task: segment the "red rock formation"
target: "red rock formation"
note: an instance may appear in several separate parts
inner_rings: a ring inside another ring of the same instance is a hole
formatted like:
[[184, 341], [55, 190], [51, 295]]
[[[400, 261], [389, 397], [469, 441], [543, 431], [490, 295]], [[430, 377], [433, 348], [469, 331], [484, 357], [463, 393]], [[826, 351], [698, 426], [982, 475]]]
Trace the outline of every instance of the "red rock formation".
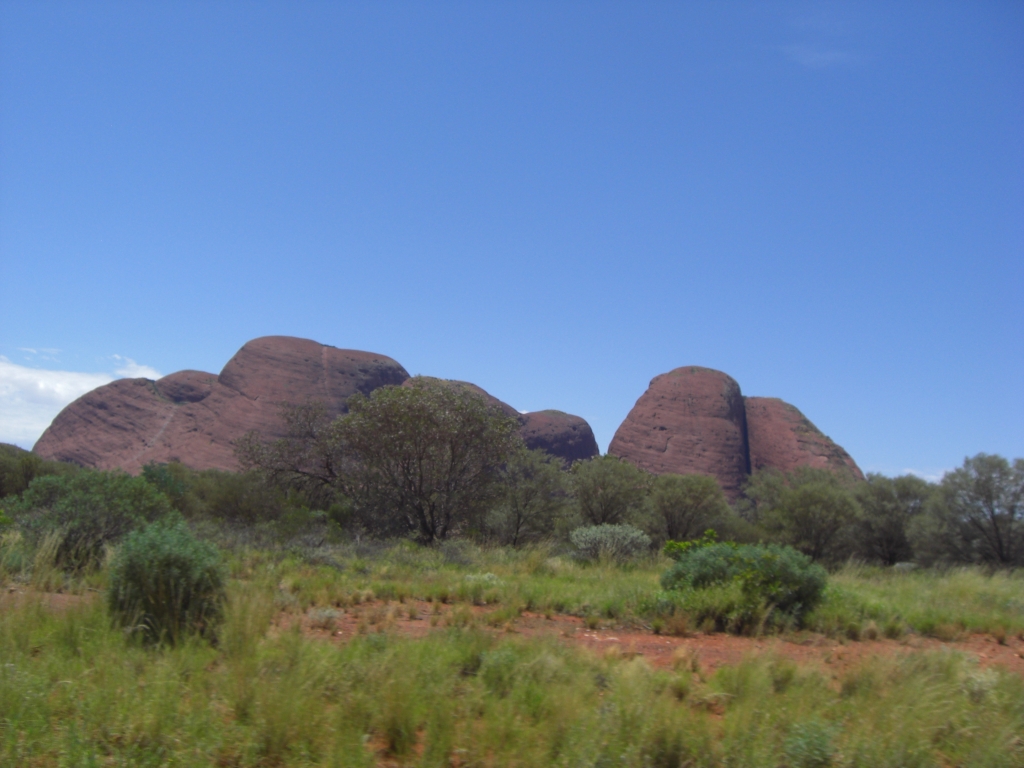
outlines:
[[805, 466], [848, 472], [858, 479], [863, 479], [863, 473], [847, 452], [825, 435], [795, 407], [777, 398], [749, 397], [745, 399], [751, 470], [774, 468], [786, 472]]
[[[178, 461], [197, 469], [238, 469], [232, 443], [251, 429], [270, 439], [284, 436], [284, 425], [280, 418], [282, 405], [324, 401], [331, 416], [345, 412], [347, 399], [358, 391], [366, 394], [383, 385], [401, 385], [410, 378], [404, 368], [391, 358], [367, 352], [339, 349], [303, 339], [277, 336], [254, 339], [243, 346], [218, 375], [196, 371], [179, 371], [155, 382], [145, 379], [123, 379], [93, 390], [63, 409], [32, 449], [43, 458], [67, 461], [102, 469], [120, 468], [135, 474], [147, 463]], [[590, 428], [583, 419], [563, 414], [545, 425], [542, 416], [525, 416], [473, 384], [457, 382], [498, 405], [504, 413], [534, 427], [523, 431], [527, 440], [569, 461], [598, 453]], [[587, 455], [587, 435], [592, 453]]]
[[546, 410], [523, 414], [521, 418], [522, 425], [520, 433], [529, 449], [540, 449], [559, 457], [568, 465], [577, 460], [585, 460], [599, 455], [599, 449], [590, 425], [580, 417], [555, 410]]
[[691, 366], [678, 368], [654, 378], [616, 432], [608, 452], [653, 473], [702, 474], [716, 477], [726, 494], [733, 498], [737, 497], [750, 470], [744, 402], [738, 384], [723, 372]]
[[264, 337], [248, 342], [228, 363], [219, 376], [195, 371], [181, 371], [154, 382], [144, 379], [122, 379], [88, 393], [63, 409], [32, 450], [44, 458], [62, 460], [103, 469], [121, 468], [136, 474], [148, 462], [178, 461], [195, 468], [237, 469], [232, 442], [254, 428], [270, 439], [284, 435], [279, 413], [283, 404], [322, 400], [333, 415], [345, 411], [345, 401], [357, 391], [367, 393], [384, 384], [401, 384], [409, 374], [393, 359], [367, 352], [344, 350], [293, 337]]

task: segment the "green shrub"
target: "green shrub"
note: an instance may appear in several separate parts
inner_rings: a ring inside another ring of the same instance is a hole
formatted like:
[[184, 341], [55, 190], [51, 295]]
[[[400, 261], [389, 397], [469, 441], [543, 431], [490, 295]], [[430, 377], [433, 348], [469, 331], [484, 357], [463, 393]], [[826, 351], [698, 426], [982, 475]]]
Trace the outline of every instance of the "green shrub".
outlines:
[[60, 531], [63, 537], [55, 552], [54, 563], [57, 567], [75, 571], [94, 565], [101, 560], [106, 545], [115, 543], [140, 525], [162, 518], [173, 511], [168, 499], [143, 478], [130, 476], [124, 473], [87, 470], [68, 476], [44, 476], [35, 478], [17, 501], [11, 505], [11, 512], [29, 540], [36, 544], [49, 534]]
[[45, 460], [34, 454], [14, 445], [0, 443], [0, 499], [21, 494], [36, 477], [47, 475], [65, 475], [77, 472], [79, 468], [74, 465], [61, 462]]
[[709, 546], [718, 543], [717, 534], [713, 529], [706, 529], [702, 538], [683, 541], [668, 540], [665, 544], [662, 550], [663, 554], [676, 561], [680, 559], [688, 552], [693, 549]]
[[604, 524], [595, 526], [577, 528], [570, 535], [570, 540], [580, 557], [587, 560], [597, 560], [603, 556], [621, 562], [636, 558], [650, 549], [651, 538], [634, 526], [625, 524], [619, 525]]
[[735, 582], [741, 585], [743, 595], [750, 604], [767, 604], [777, 611], [798, 619], [821, 600], [827, 580], [826, 570], [812, 562], [811, 558], [789, 547], [774, 545], [737, 545], [726, 543], [713, 543], [688, 549], [662, 577], [662, 587], [667, 590], [695, 590]]
[[111, 566], [108, 597], [111, 613], [119, 625], [138, 628], [146, 642], [176, 642], [185, 634], [195, 632], [212, 639], [215, 626], [220, 619], [225, 591], [225, 575], [218, 550], [211, 544], [197, 540], [182, 521], [162, 521], [133, 532], [126, 538]]

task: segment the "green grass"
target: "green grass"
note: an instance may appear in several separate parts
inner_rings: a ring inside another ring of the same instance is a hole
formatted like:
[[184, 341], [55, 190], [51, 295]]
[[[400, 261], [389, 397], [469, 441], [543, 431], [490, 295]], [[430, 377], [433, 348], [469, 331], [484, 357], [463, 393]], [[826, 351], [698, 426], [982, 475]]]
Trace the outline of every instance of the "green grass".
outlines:
[[[446, 550], [402, 544], [361, 555], [352, 547], [337, 547], [330, 556], [332, 565], [313, 564], [324, 557], [252, 551], [237, 552], [231, 561], [235, 578], [249, 578], [258, 573], [275, 581], [279, 588], [278, 601], [303, 611], [310, 607], [347, 606], [369, 598], [403, 601], [410, 599], [483, 605], [502, 610], [575, 615], [625, 626], [651, 628], [683, 615], [691, 629], [728, 630], [734, 626], [748, 632], [773, 625], [753, 619], [730, 621], [729, 614], [740, 601], [735, 589], [725, 587], [678, 594], [661, 592], [658, 579], [672, 561], [655, 556], [624, 567], [611, 562], [580, 563], [545, 546], [522, 549], [483, 548], [465, 544]], [[989, 572], [967, 568], [941, 572], [924, 569], [907, 573], [861, 566], [848, 566], [830, 576], [824, 602], [804, 619], [805, 627], [834, 636], [858, 637], [875, 632], [895, 637], [910, 632], [950, 639], [964, 632], [1017, 633], [1024, 631], [1024, 572]]]
[[1024, 571], [987, 573], [976, 568], [962, 568], [939, 572], [924, 569], [901, 574], [887, 569], [850, 566], [831, 576], [824, 603], [806, 620], [809, 627], [831, 634], [836, 634], [874, 622], [883, 632], [887, 627], [891, 633], [911, 631], [947, 640], [965, 632], [977, 632], [1015, 634], [1024, 631]]
[[1024, 762], [1024, 681], [1009, 674], [982, 670], [956, 653], [922, 654], [854, 670], [836, 686], [819, 674], [771, 657], [754, 658], [703, 679], [689, 670], [655, 671], [640, 659], [599, 658], [551, 639], [530, 640], [469, 629], [451, 629], [418, 641], [387, 634], [368, 634], [339, 647], [289, 631], [270, 630], [276, 584], [264, 578], [234, 583], [219, 647], [196, 641], [171, 648], [145, 649], [112, 628], [101, 599], [58, 614], [31, 600], [5, 610], [0, 639], [0, 764], [33, 766], [146, 765], [313, 765], [368, 766], [384, 754], [396, 765], [444, 766], [455, 756], [462, 766], [779, 766], [1015, 766]]
[[[583, 565], [544, 546], [519, 551], [460, 545], [426, 549], [404, 544], [388, 547], [347, 545], [295, 553], [239, 549], [230, 554], [229, 598], [216, 647], [194, 639], [174, 647], [146, 648], [113, 626], [101, 593], [108, 577], [105, 568], [70, 580], [55, 573], [44, 552], [28, 553], [14, 536], [0, 544], [0, 574], [7, 584], [78, 592], [78, 605], [56, 612], [31, 595], [4, 603], [0, 633], [0, 765], [53, 766], [127, 765], [240, 766], [375, 765], [458, 766], [877, 766], [1024, 766], [1024, 681], [1010, 673], [983, 669], [954, 651], [875, 659], [835, 680], [782, 659], [764, 655], [704, 677], [683, 661], [676, 670], [653, 670], [640, 658], [598, 657], [553, 638], [529, 639], [484, 629], [471, 620], [470, 605], [487, 605], [492, 613], [483, 625], [499, 626], [526, 610], [580, 615], [590, 622], [697, 627], [698, 607], [712, 615], [729, 599], [728, 588], [682, 599], [660, 593], [657, 581], [669, 562], [658, 557], [625, 568], [609, 562]], [[1024, 630], [1024, 577], [971, 570], [904, 572], [850, 567], [832, 575], [826, 601], [807, 619], [812, 627], [853, 638], [871, 624], [894, 634]], [[372, 599], [456, 604], [444, 610], [467, 619], [417, 640], [373, 629], [341, 646], [274, 625], [276, 615], [351, 606]]]

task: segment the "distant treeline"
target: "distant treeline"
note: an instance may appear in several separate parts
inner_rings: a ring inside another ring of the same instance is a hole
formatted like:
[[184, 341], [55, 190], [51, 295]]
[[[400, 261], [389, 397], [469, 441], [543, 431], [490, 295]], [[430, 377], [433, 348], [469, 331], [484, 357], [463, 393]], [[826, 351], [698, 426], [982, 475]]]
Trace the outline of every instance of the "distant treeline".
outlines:
[[[156, 515], [163, 503], [186, 519], [262, 529], [278, 541], [313, 530], [326, 539], [409, 537], [428, 544], [457, 536], [516, 547], [541, 540], [569, 541], [573, 530], [597, 526], [628, 526], [645, 534], [654, 550], [668, 541], [688, 541], [713, 530], [720, 541], [786, 544], [829, 566], [853, 559], [876, 564], [979, 564], [997, 567], [1024, 566], [1024, 460], [979, 453], [935, 484], [910, 475], [893, 478], [873, 474], [864, 479], [806, 467], [788, 474], [766, 469], [752, 474], [741, 498], [730, 505], [714, 478], [698, 475], [652, 475], [609, 455], [567, 466], [543, 452], [527, 450], [518, 437], [515, 423], [468, 390], [428, 382], [416, 387], [376, 389], [369, 397], [355, 396], [346, 415], [329, 420], [322, 406], [312, 404], [286, 410], [289, 436], [272, 442], [250, 433], [237, 446], [244, 472], [196, 471], [177, 463], [146, 466], [138, 479], [43, 460], [14, 446], [0, 446], [0, 506], [6, 518], [34, 536], [47, 526], [67, 526], [83, 517], [109, 515], [127, 499], [147, 507], [146, 516]], [[141, 483], [165, 501], [159, 504], [140, 490]], [[109, 533], [121, 532], [120, 522]]]

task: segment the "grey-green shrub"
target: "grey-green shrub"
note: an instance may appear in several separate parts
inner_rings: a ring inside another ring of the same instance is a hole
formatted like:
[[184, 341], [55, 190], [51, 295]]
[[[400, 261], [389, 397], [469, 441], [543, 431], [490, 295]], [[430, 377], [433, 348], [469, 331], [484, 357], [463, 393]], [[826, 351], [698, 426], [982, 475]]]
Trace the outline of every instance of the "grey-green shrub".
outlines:
[[788, 547], [776, 545], [737, 545], [729, 543], [712, 543], [705, 546], [697, 546], [685, 551], [660, 580], [665, 590], [698, 589], [737, 582], [741, 585], [744, 598], [753, 605], [764, 603], [783, 613], [798, 619], [821, 601], [827, 581], [827, 574], [821, 566], [814, 564], [810, 557]]
[[588, 560], [597, 560], [603, 556], [622, 562], [635, 558], [650, 550], [651, 538], [634, 526], [626, 524], [616, 525], [604, 524], [600, 525], [577, 528], [570, 535], [570, 540], [580, 558]]
[[146, 642], [175, 642], [188, 633], [196, 633], [212, 639], [221, 616], [225, 591], [225, 573], [219, 552], [212, 544], [196, 539], [183, 522], [167, 520], [149, 525], [128, 535], [115, 557], [110, 569], [109, 606], [115, 621], [121, 626], [137, 628]]
[[36, 477], [9, 510], [30, 541], [37, 543], [56, 530], [63, 534], [55, 555], [55, 565], [66, 570], [78, 570], [99, 563], [106, 545], [116, 543], [132, 530], [147, 522], [155, 521], [169, 514], [172, 508], [166, 496], [141, 477], [133, 477], [124, 473], [85, 470], [72, 475]]

